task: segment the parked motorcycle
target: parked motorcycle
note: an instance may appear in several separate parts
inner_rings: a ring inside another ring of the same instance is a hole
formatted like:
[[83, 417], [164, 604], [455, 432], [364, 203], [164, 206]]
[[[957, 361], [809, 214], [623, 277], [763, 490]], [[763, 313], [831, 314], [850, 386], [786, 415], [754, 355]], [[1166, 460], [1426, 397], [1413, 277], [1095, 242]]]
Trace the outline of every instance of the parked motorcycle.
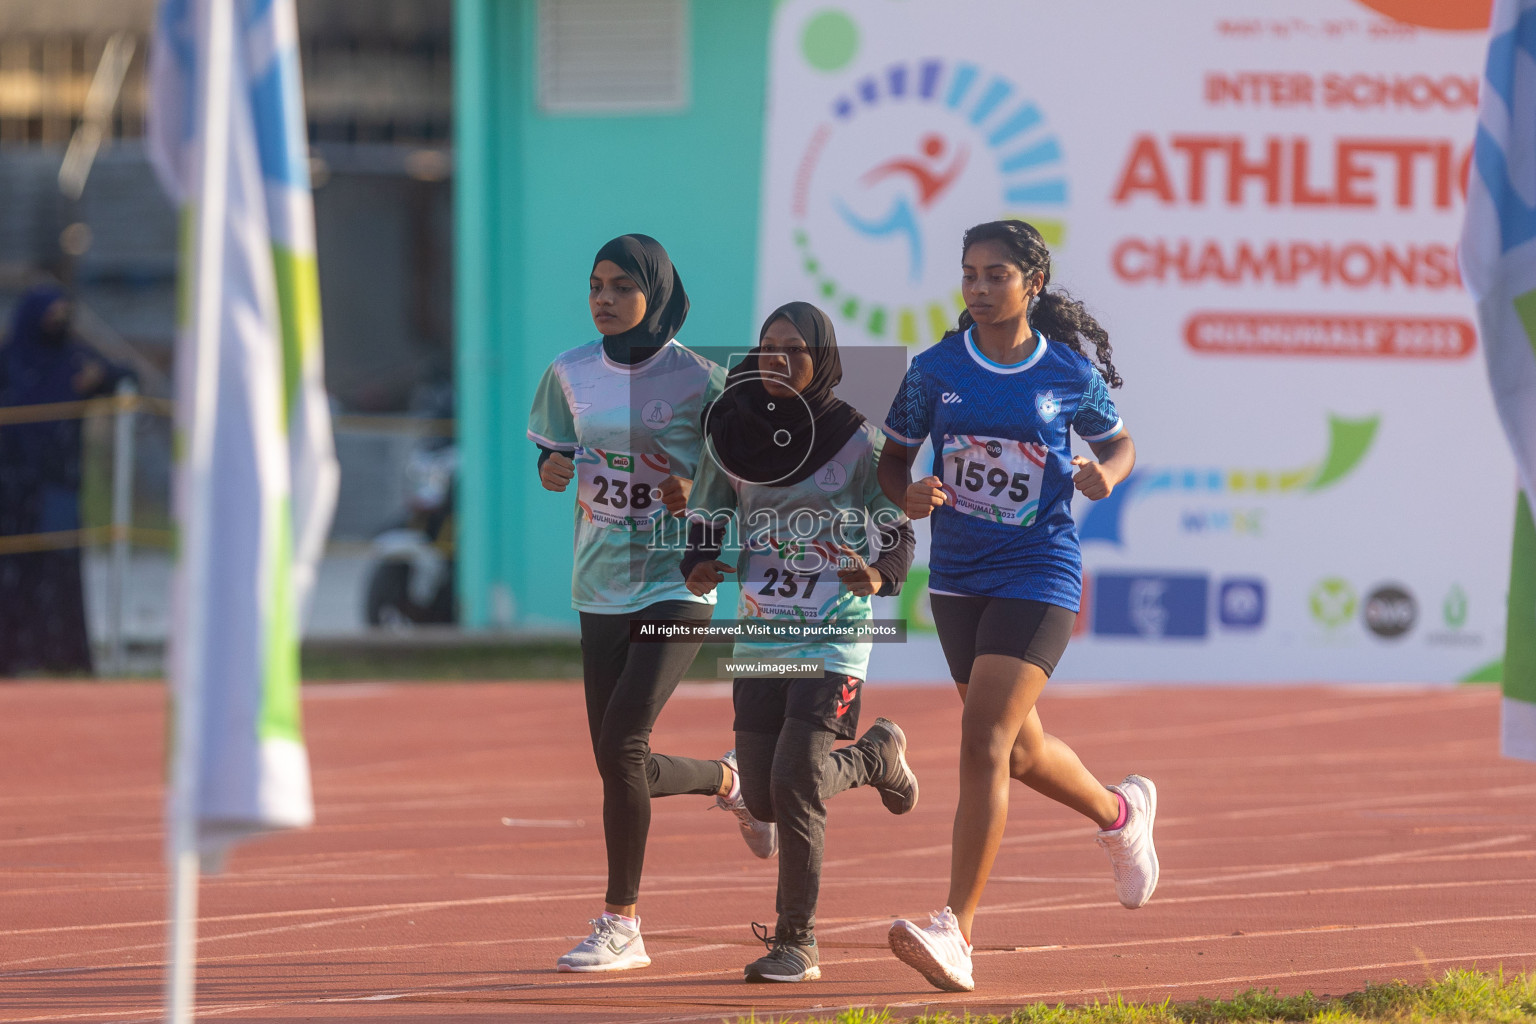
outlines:
[[438, 442], [436, 447], [420, 446], [411, 455], [406, 469], [409, 515], [405, 525], [379, 533], [372, 545], [374, 562], [366, 589], [365, 618], [370, 625], [398, 629], [420, 624], [445, 624], [457, 622], [454, 570], [455, 531], [454, 496], [457, 465], [457, 447], [451, 442]]

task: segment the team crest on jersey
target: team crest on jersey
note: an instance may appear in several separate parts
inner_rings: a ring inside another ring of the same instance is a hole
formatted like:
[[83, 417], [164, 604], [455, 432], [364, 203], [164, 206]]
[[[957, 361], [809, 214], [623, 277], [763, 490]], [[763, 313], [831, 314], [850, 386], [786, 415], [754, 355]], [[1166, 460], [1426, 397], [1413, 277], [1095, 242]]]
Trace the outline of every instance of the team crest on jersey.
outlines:
[[833, 493], [841, 489], [847, 481], [847, 473], [845, 468], [840, 462], [830, 461], [815, 474], [816, 485], [826, 493]]
[[1035, 402], [1038, 413], [1043, 421], [1049, 423], [1060, 413], [1060, 402], [1055, 397], [1052, 390], [1035, 395]]
[[673, 417], [673, 409], [670, 404], [660, 399], [649, 401], [642, 409], [641, 420], [649, 428], [655, 430], [663, 429], [669, 425]]

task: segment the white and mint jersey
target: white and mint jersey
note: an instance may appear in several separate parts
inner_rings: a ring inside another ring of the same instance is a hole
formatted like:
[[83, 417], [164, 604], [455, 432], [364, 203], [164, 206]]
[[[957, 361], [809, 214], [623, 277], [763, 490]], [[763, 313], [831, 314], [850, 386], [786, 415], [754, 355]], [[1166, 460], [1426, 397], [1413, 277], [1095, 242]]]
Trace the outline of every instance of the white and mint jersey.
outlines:
[[673, 340], [643, 362], [627, 366], [609, 359], [598, 340], [564, 352], [550, 364], [537, 388], [526, 436], [547, 448], [573, 452], [578, 477], [570, 485], [576, 492], [572, 605], [576, 610], [605, 614], [628, 613], [665, 599], [714, 604], [713, 594], [703, 599], [688, 593], [680, 575], [681, 545], [661, 542], [658, 525], [677, 531], [677, 525], [661, 523], [666, 513], [657, 488], [669, 474], [692, 479], [697, 472], [702, 441], [701, 409], [723, 391], [725, 370]]
[[[876, 469], [885, 438], [877, 428], [866, 422], [833, 457], [802, 481], [783, 487], [744, 482], [728, 473], [713, 456], [709, 442], [690, 499], [690, 509], [720, 522], [734, 514], [741, 549], [736, 565], [741, 592], [737, 618], [851, 624], [871, 619], [871, 598], [855, 596], [837, 578], [839, 543], [851, 548], [870, 563], [877, 558], [872, 541], [878, 523], [902, 523], [906, 516], [880, 490]], [[736, 643], [735, 657], [823, 658], [826, 671], [865, 679], [870, 651], [868, 642], [824, 643]]]

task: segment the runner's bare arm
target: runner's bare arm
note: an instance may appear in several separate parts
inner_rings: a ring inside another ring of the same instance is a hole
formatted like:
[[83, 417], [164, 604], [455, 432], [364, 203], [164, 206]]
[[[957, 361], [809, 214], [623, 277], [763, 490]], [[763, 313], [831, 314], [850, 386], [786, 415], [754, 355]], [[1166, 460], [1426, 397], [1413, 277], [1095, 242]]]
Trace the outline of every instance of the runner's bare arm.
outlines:
[[946, 504], [947, 498], [937, 477], [928, 476], [916, 482], [910, 481], [911, 469], [916, 460], [919, 447], [906, 447], [888, 440], [882, 449], [877, 469], [877, 476], [882, 490], [888, 498], [902, 508], [911, 519], [926, 518], [936, 506]]
[[1075, 487], [1091, 500], [1100, 500], [1108, 496], [1117, 484], [1129, 475], [1135, 463], [1135, 446], [1129, 434], [1123, 431], [1107, 441], [1088, 443], [1097, 461], [1090, 460], [1082, 456], [1073, 457], [1072, 465], [1079, 468], [1073, 478]]

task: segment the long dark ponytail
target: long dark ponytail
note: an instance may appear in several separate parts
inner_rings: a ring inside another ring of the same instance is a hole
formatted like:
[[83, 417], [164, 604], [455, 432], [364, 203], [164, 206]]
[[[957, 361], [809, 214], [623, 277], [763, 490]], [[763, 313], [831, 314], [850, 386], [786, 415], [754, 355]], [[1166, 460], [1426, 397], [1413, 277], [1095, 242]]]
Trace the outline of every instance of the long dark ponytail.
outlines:
[[[1027, 313], [1029, 323], [1052, 340], [1072, 346], [1095, 366], [1110, 387], [1121, 387], [1124, 381], [1112, 363], [1112, 350], [1108, 333], [1086, 309], [1082, 302], [1074, 299], [1062, 289], [1047, 290], [1043, 287]], [[1026, 276], [1042, 272], [1045, 285], [1050, 283], [1051, 257], [1042, 237], [1032, 225], [1017, 219], [978, 224], [967, 230], [963, 236], [962, 255], [976, 242], [999, 241]], [[956, 332], [963, 332], [975, 324], [971, 314], [966, 310], [960, 313]], [[1084, 344], [1085, 340], [1093, 345], [1094, 355], [1090, 355]]]

